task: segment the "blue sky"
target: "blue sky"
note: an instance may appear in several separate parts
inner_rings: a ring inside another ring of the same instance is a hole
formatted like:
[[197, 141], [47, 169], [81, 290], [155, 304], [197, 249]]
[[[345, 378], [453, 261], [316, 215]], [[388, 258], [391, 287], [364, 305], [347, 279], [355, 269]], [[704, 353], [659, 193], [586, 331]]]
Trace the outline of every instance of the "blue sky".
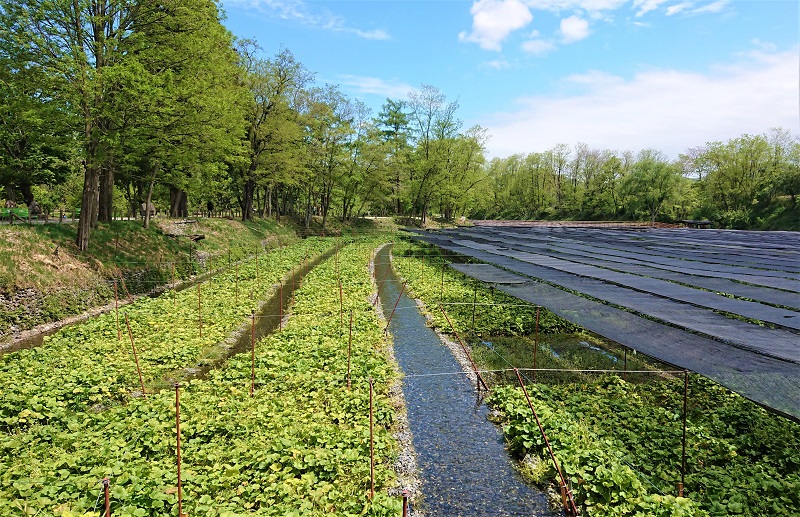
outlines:
[[348, 97], [362, 99], [377, 114], [386, 98], [401, 99], [424, 83], [438, 87], [450, 101], [458, 100], [465, 128], [478, 123], [489, 131], [487, 149], [490, 157], [545, 150], [557, 144], [587, 143], [591, 148], [624, 150], [657, 149], [674, 158], [689, 148], [746, 134], [761, 134], [776, 126], [800, 134], [800, 11], [797, 0], [388, 0], [222, 0], [228, 28], [238, 37], [255, 39], [269, 57], [285, 46], [323, 83], [337, 84]]

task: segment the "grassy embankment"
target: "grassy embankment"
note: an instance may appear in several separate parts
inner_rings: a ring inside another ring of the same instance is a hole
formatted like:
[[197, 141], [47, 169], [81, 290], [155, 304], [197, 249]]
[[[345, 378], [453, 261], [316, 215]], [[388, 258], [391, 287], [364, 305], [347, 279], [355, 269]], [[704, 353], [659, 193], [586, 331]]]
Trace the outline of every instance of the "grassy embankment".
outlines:
[[[269, 219], [245, 223], [226, 219], [197, 219], [195, 223], [179, 224], [169, 219], [158, 219], [146, 230], [138, 221], [116, 221], [110, 224], [102, 224], [91, 233], [89, 251], [81, 253], [75, 245], [76, 225], [55, 223], [0, 225], [0, 342], [7, 341], [14, 333], [81, 313], [92, 307], [106, 304], [114, 300], [114, 277], [118, 279], [119, 298], [125, 298], [127, 289], [131, 294], [144, 293], [172, 281], [174, 273], [176, 280], [184, 279], [205, 269], [212, 269], [254, 253], [260, 249], [269, 248], [298, 239], [295, 225], [288, 222], [281, 224]], [[186, 235], [205, 235], [195, 244]]]

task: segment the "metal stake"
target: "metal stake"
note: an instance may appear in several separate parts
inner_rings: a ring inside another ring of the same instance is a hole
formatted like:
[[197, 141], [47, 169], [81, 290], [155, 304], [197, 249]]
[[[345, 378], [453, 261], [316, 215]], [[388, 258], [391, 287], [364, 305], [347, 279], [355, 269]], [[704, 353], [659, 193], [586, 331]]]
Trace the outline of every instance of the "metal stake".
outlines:
[[682, 450], [681, 473], [681, 481], [679, 487], [679, 497], [683, 497], [684, 489], [686, 466], [686, 444], [687, 422], [687, 412], [688, 390], [688, 382], [689, 370], [684, 370], [684, 388], [682, 424], [683, 425], [682, 436]]
[[106, 517], [110, 517], [111, 514], [110, 509], [110, 496], [109, 491], [110, 481], [108, 477], [105, 477], [102, 481], [103, 486], [104, 498], [104, 506], [105, 510], [104, 515]]
[[370, 409], [370, 472], [371, 480], [370, 493], [369, 497], [371, 501], [374, 497], [375, 488], [374, 465], [374, 414], [373, 401], [374, 381], [370, 376], [369, 381]]
[[537, 306], [536, 314], [535, 333], [535, 341], [533, 363], [533, 369], [534, 367], [533, 376], [533, 381], [536, 382], [537, 366], [537, 360], [539, 336], [539, 327], [540, 311], [541, 307]]
[[177, 471], [178, 507], [179, 513], [179, 517], [183, 517], [182, 504], [182, 492], [181, 469], [181, 446], [180, 423], [180, 401], [179, 394], [180, 384], [176, 382], [175, 387], [176, 419], [176, 449]]
[[116, 323], [118, 334], [118, 340], [121, 340], [121, 331], [119, 322], [118, 307], [118, 290], [116, 278], [114, 278], [115, 305], [115, 311]]
[[252, 397], [254, 393], [255, 375], [255, 315], [253, 311], [252, 315], [251, 328], [251, 379], [250, 396]]
[[353, 310], [350, 311], [349, 330], [348, 358], [347, 373], [347, 386], [349, 392], [351, 388], [351, 354], [352, 346], [353, 324]]
[[387, 323], [384, 333], [388, 332], [389, 326], [403, 293], [406, 285], [405, 281], [402, 285], [400, 293], [388, 320]]

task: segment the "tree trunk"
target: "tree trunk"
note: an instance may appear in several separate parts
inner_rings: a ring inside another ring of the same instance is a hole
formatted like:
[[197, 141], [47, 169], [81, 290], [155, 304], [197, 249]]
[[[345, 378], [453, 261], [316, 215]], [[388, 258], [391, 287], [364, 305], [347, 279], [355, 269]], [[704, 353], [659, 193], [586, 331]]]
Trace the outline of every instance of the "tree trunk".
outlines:
[[150, 209], [153, 189], [155, 181], [160, 166], [155, 164], [153, 171], [149, 184], [146, 199], [144, 204], [145, 208], [144, 213], [144, 221], [143, 226], [146, 230], [149, 228], [150, 218]]
[[247, 180], [244, 186], [243, 193], [243, 197], [240, 206], [242, 210], [242, 221], [251, 221], [252, 219], [253, 199], [256, 185], [254, 180], [251, 178]]
[[306, 211], [304, 219], [304, 225], [306, 229], [310, 229], [310, 224], [312, 217], [313, 193], [313, 189], [309, 187], [307, 198]]
[[96, 166], [92, 165], [86, 165], [81, 205], [81, 211], [76, 239], [76, 245], [80, 251], [87, 251], [89, 243], [89, 236], [92, 226], [93, 218], [96, 222], [96, 215], [93, 217], [96, 213], [99, 178], [99, 172]]
[[265, 189], [265, 196], [266, 200], [265, 211], [264, 217], [272, 217], [272, 194], [273, 190], [271, 186], [267, 186]]
[[113, 199], [114, 177], [114, 168], [110, 166], [105, 166], [100, 174], [99, 193], [98, 217], [101, 222], [110, 223], [113, 219]]
[[175, 187], [170, 187], [170, 217], [176, 218], [179, 217], [179, 209], [180, 199], [182, 195], [182, 191]]

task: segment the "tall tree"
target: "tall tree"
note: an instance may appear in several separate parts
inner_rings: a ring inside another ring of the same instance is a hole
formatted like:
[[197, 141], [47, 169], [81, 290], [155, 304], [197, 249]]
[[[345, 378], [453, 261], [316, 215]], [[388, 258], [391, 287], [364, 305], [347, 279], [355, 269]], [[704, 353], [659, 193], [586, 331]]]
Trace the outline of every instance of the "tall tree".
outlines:
[[107, 99], [117, 88], [115, 84], [115, 68], [121, 65], [123, 54], [120, 49], [124, 41], [131, 36], [139, 5], [126, 0], [0, 0], [0, 26], [5, 26], [10, 43], [29, 50], [29, 65], [39, 67], [47, 75], [57, 78], [64, 89], [60, 92], [79, 116], [81, 141], [84, 164], [84, 187], [76, 243], [79, 249], [87, 250], [90, 228], [97, 223], [100, 179], [108, 161], [110, 143], [114, 138], [114, 114], [107, 109]]
[[633, 210], [643, 210], [647, 212], [653, 224], [656, 218], [663, 208], [676, 194], [679, 184], [683, 179], [677, 166], [668, 162], [665, 156], [656, 151], [650, 150], [640, 152], [639, 159], [634, 165], [631, 171], [623, 181], [623, 187], [630, 195], [630, 199]]
[[387, 98], [375, 122], [380, 129], [382, 137], [387, 144], [387, 167], [392, 183], [392, 204], [396, 214], [404, 213], [402, 201], [406, 198], [409, 178], [410, 136], [411, 130], [409, 126], [409, 115], [404, 111], [407, 106], [406, 102], [402, 100], [394, 100]]
[[452, 155], [455, 139], [461, 126], [461, 121], [454, 116], [458, 108], [458, 102], [446, 103], [446, 97], [438, 88], [424, 84], [418, 92], [412, 92], [409, 96], [410, 119], [414, 132], [413, 134], [415, 149], [411, 170], [413, 174], [410, 179], [411, 187], [411, 208], [414, 214], [419, 214], [422, 224], [426, 224], [427, 214], [443, 175], [447, 161]]
[[[130, 141], [146, 167], [148, 183], [145, 203], [149, 206], [154, 184], [158, 179], [170, 188], [170, 210], [173, 215], [188, 215], [188, 193], [192, 191], [200, 197], [206, 197], [201, 191], [226, 165], [240, 159], [244, 152], [243, 143], [244, 114], [246, 94], [238, 66], [238, 59], [232, 47], [232, 36], [221, 24], [216, 3], [212, 0], [174, 0], [170, 2], [147, 0], [142, 4], [153, 3], [136, 27], [141, 41], [133, 55], [143, 69], [144, 80], [137, 103], [139, 107], [137, 124], [132, 128]], [[145, 226], [149, 220], [149, 211], [145, 212]]]
[[241, 41], [238, 46], [241, 65], [244, 70], [246, 84], [250, 98], [247, 119], [247, 139], [248, 145], [247, 160], [238, 168], [233, 169], [237, 174], [240, 194], [239, 198], [243, 220], [252, 219], [254, 194], [259, 185], [265, 189], [265, 206], [271, 202], [272, 188], [278, 183], [290, 185], [294, 184], [293, 176], [301, 169], [301, 143], [303, 136], [303, 122], [299, 119], [299, 104], [304, 97], [304, 91], [314, 76], [286, 49], [281, 49], [274, 58], [267, 60], [258, 57], [259, 47], [249, 41]]
[[11, 201], [30, 203], [33, 199], [33, 187], [37, 185], [55, 185], [63, 182], [69, 172], [74, 151], [74, 142], [70, 131], [71, 115], [64, 97], [52, 94], [57, 90], [56, 78], [50, 77], [41, 68], [31, 64], [32, 53], [26, 48], [20, 48], [10, 45], [7, 38], [1, 37], [0, 42], [0, 186], [5, 188], [6, 195]]

